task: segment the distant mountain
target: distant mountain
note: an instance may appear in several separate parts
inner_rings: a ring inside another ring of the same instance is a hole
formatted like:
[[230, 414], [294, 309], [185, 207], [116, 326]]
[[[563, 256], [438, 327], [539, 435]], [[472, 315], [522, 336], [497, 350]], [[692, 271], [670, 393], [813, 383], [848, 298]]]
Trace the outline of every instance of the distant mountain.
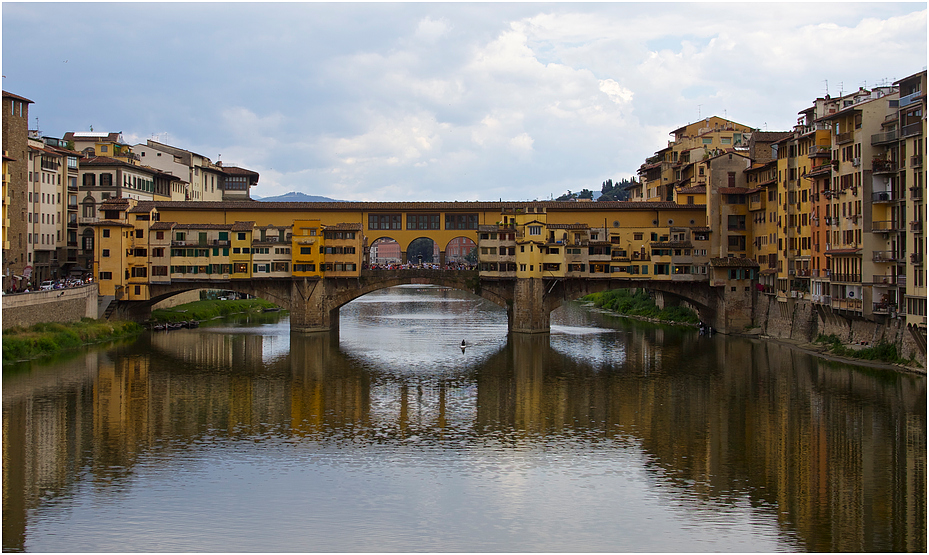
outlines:
[[252, 197], [254, 200], [258, 200], [262, 202], [343, 202], [331, 198], [319, 196], [309, 195], [299, 192], [291, 192], [286, 194], [270, 197]]

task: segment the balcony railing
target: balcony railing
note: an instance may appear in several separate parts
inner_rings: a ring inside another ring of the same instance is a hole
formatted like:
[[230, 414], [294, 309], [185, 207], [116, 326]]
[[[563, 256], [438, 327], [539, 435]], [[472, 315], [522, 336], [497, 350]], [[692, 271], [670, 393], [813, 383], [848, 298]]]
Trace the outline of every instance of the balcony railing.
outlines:
[[814, 145], [809, 148], [808, 155], [810, 157], [814, 157], [831, 156], [831, 146]]
[[923, 163], [923, 156], [921, 155], [915, 155], [910, 158], [910, 166], [913, 168], [918, 168], [922, 167]]
[[871, 137], [871, 144], [874, 145], [890, 142], [896, 141], [898, 137], [898, 134], [896, 130], [892, 131], [874, 134]]
[[873, 275], [872, 283], [876, 285], [905, 285], [905, 275], [886, 274], [884, 275]]
[[859, 299], [851, 299], [831, 298], [831, 305], [833, 309], [848, 310], [862, 310], [862, 301]]
[[895, 262], [899, 258], [894, 251], [872, 251], [872, 261], [878, 263], [888, 263]]
[[861, 274], [856, 274], [836, 273], [831, 276], [831, 281], [835, 282], [854, 283], [861, 283]]
[[898, 200], [895, 195], [893, 191], [876, 191], [872, 193], [872, 202], [876, 203], [885, 202], [892, 202]]
[[847, 132], [845, 133], [840, 133], [836, 135], [836, 144], [842, 144], [852, 142], [854, 138], [854, 132]]
[[916, 200], [921, 200], [924, 196], [923, 191], [924, 187], [917, 186], [913, 186], [909, 188], [911, 192], [911, 199]]
[[873, 173], [892, 173], [897, 171], [897, 166], [896, 161], [879, 158], [872, 161], [872, 169]]
[[916, 220], [910, 222], [910, 230], [914, 232], [921, 232], [923, 229], [923, 224], [922, 220]]
[[922, 265], [923, 263], [923, 253], [917, 253], [911, 253], [910, 256], [910, 260], [911, 264], [916, 265]]
[[922, 129], [922, 122], [917, 122], [904, 126], [902, 130], [902, 136], [907, 137], [919, 134]]
[[896, 312], [897, 308], [895, 304], [891, 303], [881, 302], [877, 302], [872, 304], [872, 313], [877, 314], [888, 314], [892, 312]]
[[895, 221], [891, 220], [885, 220], [881, 221], [872, 221], [872, 231], [881, 232], [892, 232], [897, 231], [901, 228]]

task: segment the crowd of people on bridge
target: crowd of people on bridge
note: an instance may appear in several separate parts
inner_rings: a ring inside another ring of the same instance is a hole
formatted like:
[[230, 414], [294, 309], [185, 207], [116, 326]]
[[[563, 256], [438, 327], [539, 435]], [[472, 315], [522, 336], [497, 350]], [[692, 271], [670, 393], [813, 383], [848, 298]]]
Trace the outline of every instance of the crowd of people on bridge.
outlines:
[[447, 270], [451, 271], [470, 270], [475, 270], [477, 265], [453, 261], [442, 265], [435, 263], [408, 263], [404, 264], [398, 263], [384, 263], [366, 264], [361, 268], [364, 270], [412, 270], [416, 269], [435, 270]]
[[26, 281], [17, 285], [16, 280], [7, 288], [3, 290], [3, 294], [10, 294], [27, 293], [41, 291], [59, 290], [83, 286], [92, 283], [93, 279], [90, 275], [85, 277], [70, 277], [57, 280], [46, 280], [37, 285], [30, 281]]

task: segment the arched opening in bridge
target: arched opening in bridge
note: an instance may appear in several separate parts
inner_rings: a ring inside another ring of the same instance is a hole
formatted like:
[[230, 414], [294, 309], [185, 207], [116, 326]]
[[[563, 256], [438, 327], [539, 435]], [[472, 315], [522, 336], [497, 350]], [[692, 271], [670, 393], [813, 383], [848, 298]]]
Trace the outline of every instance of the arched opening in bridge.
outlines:
[[369, 260], [368, 263], [372, 266], [377, 266], [395, 264], [401, 264], [401, 248], [399, 243], [393, 239], [388, 237], [384, 237], [375, 240], [371, 244], [368, 255]]
[[406, 255], [407, 263], [415, 265], [430, 264], [439, 264], [440, 255], [438, 246], [436, 242], [430, 238], [422, 237], [413, 240], [407, 248]]
[[478, 262], [478, 257], [477, 244], [471, 239], [463, 236], [454, 238], [445, 246], [445, 261], [446, 265], [457, 267], [475, 267]]

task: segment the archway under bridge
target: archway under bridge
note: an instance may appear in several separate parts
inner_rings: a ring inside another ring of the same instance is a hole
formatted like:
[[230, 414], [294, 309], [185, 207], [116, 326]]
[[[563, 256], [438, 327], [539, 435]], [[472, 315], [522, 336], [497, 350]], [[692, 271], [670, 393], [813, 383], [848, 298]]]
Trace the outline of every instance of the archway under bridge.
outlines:
[[482, 278], [477, 270], [438, 270], [415, 268], [395, 270], [363, 270], [358, 278], [282, 278], [238, 280], [192, 280], [150, 285], [151, 301], [120, 301], [118, 311], [120, 317], [142, 320], [150, 317], [152, 305], [179, 292], [203, 288], [229, 290], [266, 299], [289, 310], [292, 331], [319, 332], [337, 331], [339, 309], [349, 302], [368, 293], [392, 286], [413, 284], [445, 286], [471, 292], [507, 309], [509, 331], [515, 333], [548, 333], [550, 329], [550, 313], [567, 301], [575, 300], [588, 294], [614, 289], [642, 289], [655, 292], [663, 302], [684, 301], [696, 309], [701, 319], [723, 333], [742, 330], [751, 320], [751, 292], [729, 292], [723, 287], [711, 287], [707, 282], [691, 281], [658, 281], [615, 278]]
[[397, 264], [401, 265], [425, 263], [437, 264], [442, 267], [450, 266], [457, 267], [477, 264], [477, 245], [473, 239], [465, 235], [453, 237], [443, 244], [428, 235], [424, 235], [402, 242], [395, 239], [388, 232], [384, 232], [366, 246], [364, 262], [369, 269]]

